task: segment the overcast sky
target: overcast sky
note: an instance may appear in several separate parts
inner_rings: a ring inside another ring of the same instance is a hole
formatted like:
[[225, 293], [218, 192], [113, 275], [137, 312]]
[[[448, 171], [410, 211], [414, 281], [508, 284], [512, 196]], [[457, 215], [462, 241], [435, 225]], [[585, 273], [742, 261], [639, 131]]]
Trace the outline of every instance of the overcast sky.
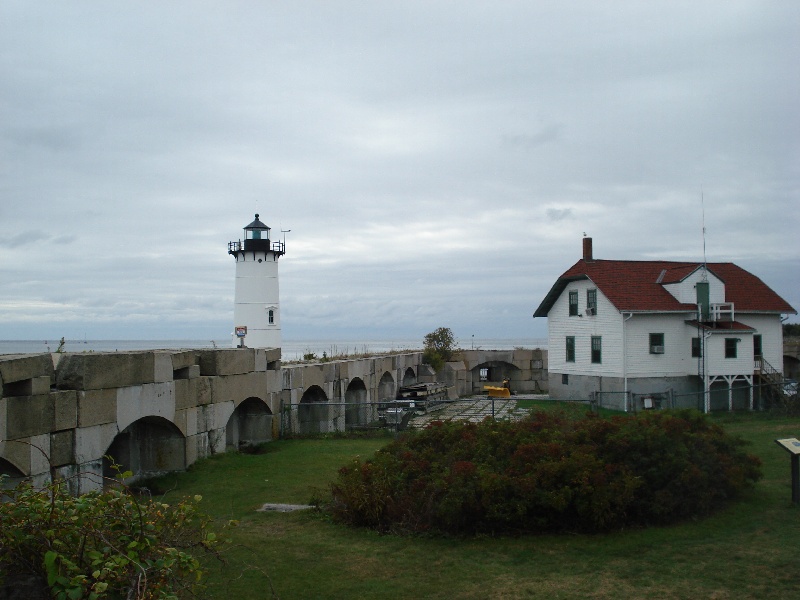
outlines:
[[546, 338], [546, 321], [531, 316], [557, 277], [580, 258], [583, 232], [593, 238], [595, 258], [703, 260], [703, 206], [708, 261], [732, 261], [757, 275], [796, 308], [800, 308], [800, 34], [800, 3], [787, 1], [621, 2], [320, 1], [316, 2], [36, 2], [3, 0], [0, 4], [0, 339], [78, 338], [101, 339], [225, 339], [232, 331], [235, 262], [226, 249], [258, 212], [275, 233], [285, 229], [287, 252], [279, 261], [283, 339], [416, 339], [439, 326], [449, 326], [461, 341], [475, 337]]

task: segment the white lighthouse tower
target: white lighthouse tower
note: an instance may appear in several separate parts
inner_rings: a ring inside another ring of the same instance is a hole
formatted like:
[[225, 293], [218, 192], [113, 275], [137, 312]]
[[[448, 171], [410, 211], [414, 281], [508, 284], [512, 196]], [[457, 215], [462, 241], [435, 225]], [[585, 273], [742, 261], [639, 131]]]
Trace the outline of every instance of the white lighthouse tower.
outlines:
[[259, 214], [255, 214], [255, 220], [244, 228], [244, 241], [229, 241], [228, 252], [236, 259], [234, 322], [235, 329], [234, 346], [245, 346], [253, 348], [281, 348], [281, 326], [279, 300], [278, 260], [285, 252], [285, 244], [280, 241], [271, 241], [269, 227], [259, 220]]

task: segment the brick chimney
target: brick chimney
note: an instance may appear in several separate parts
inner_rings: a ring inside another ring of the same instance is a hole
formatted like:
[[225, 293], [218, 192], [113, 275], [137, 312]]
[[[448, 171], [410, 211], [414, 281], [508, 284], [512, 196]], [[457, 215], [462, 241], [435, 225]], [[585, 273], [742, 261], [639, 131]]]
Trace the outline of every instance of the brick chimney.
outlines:
[[583, 260], [587, 262], [593, 262], [592, 238], [590, 237], [583, 237]]

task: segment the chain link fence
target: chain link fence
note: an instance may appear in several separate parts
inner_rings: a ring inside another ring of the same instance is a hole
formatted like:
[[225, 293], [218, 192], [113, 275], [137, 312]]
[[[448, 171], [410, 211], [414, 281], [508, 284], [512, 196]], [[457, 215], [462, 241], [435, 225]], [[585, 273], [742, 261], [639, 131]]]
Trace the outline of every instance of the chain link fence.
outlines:
[[701, 390], [687, 393], [677, 393], [672, 389], [649, 392], [590, 392], [589, 402], [593, 410], [603, 408], [635, 413], [648, 410], [685, 409], [690, 408], [704, 412], [707, 400], [711, 412], [727, 411], [783, 409], [792, 399], [787, 398], [780, 386], [773, 384], [764, 384], [758, 383], [751, 385], [744, 382], [735, 381], [729, 388], [727, 383], [719, 382], [713, 384], [707, 393]]

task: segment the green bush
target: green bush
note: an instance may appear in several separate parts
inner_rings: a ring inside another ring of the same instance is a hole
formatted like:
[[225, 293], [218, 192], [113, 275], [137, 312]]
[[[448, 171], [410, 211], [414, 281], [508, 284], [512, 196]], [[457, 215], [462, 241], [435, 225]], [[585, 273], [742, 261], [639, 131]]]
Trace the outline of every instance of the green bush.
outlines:
[[635, 418], [623, 416], [606, 419], [590, 415], [577, 419], [555, 412], [540, 412], [521, 422], [433, 423], [423, 431], [406, 433], [367, 461], [356, 460], [342, 468], [331, 490], [330, 512], [343, 523], [394, 532], [417, 532], [436, 531], [456, 534], [563, 531], [598, 532], [634, 525], [662, 524], [711, 513], [761, 478], [759, 459], [743, 451], [744, 442], [729, 435], [695, 411], [649, 413]]
[[451, 329], [444, 327], [440, 327], [424, 336], [423, 345], [424, 349], [423, 356], [423, 362], [431, 366], [437, 372], [441, 371], [445, 363], [450, 361], [455, 351], [455, 339]]
[[26, 482], [4, 492], [6, 496], [0, 507], [0, 596], [6, 590], [25, 588], [27, 597], [49, 589], [48, 596], [59, 599], [98, 598], [177, 598], [196, 595], [203, 575], [197, 553], [216, 553], [217, 537], [209, 528], [210, 519], [197, 511], [198, 496], [171, 505], [156, 501], [139, 499], [124, 489], [113, 489], [76, 496], [71, 495], [65, 481], [58, 481], [41, 490]]

